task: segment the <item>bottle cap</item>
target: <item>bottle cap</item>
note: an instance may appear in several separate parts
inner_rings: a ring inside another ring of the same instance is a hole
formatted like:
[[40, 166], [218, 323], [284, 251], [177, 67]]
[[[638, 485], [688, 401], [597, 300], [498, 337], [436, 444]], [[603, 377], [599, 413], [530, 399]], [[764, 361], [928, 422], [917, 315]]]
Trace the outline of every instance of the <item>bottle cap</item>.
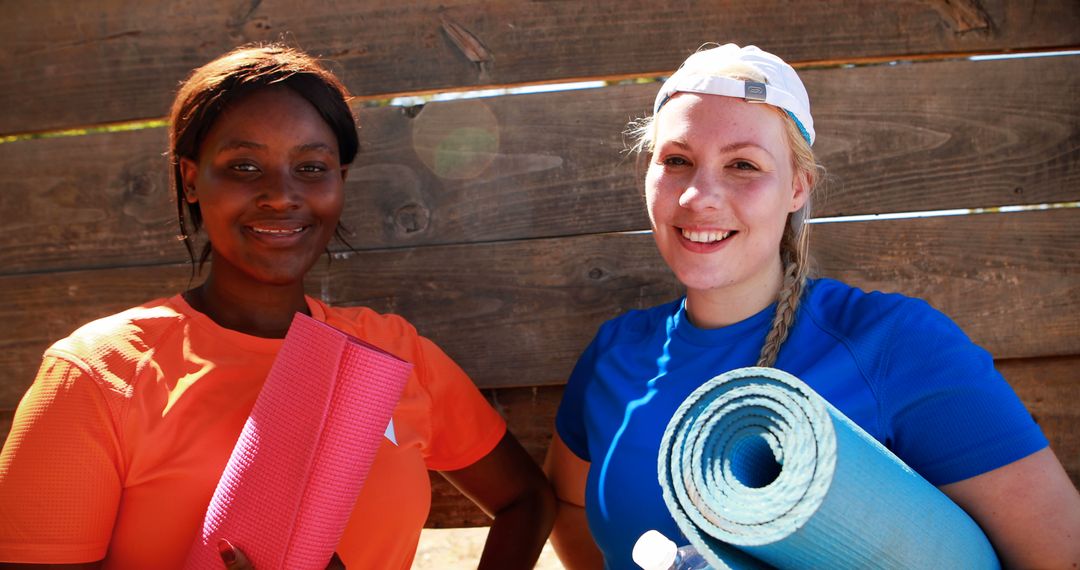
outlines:
[[632, 551], [632, 557], [635, 563], [645, 570], [669, 570], [676, 561], [678, 546], [657, 530], [648, 530], [638, 539]]

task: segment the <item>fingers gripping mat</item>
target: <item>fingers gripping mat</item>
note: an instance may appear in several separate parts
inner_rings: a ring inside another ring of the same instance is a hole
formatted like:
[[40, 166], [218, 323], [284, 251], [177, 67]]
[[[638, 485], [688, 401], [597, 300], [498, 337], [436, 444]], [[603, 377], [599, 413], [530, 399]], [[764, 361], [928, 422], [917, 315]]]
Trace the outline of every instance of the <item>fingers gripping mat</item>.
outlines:
[[217, 540], [226, 538], [243, 551], [259, 570], [288, 569], [324, 569], [337, 546], [413, 365], [310, 317], [297, 314], [236, 444], [208, 508], [201, 531], [186, 562], [189, 569], [222, 569]]
[[682, 532], [715, 568], [999, 568], [995, 552], [977, 524], [959, 507], [796, 377], [772, 368], [742, 368], [714, 378], [692, 393], [673, 416], [664, 434], [658, 462], [658, 474], [665, 501]]

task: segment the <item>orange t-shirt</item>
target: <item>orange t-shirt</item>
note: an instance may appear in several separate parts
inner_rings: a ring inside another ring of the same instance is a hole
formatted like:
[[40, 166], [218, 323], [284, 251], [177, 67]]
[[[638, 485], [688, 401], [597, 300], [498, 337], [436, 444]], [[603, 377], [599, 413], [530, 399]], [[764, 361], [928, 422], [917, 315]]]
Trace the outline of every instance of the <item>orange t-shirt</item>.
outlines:
[[[106, 568], [180, 568], [201, 524], [208, 502], [283, 340], [254, 337], [222, 328], [175, 295], [88, 324], [47, 350], [37, 378], [20, 403], [11, 432], [0, 456], [0, 561], [73, 564], [104, 559]], [[416, 365], [392, 420], [396, 445], [384, 437], [337, 552], [349, 568], [409, 568], [430, 506], [429, 470], [456, 470], [470, 465], [490, 452], [505, 433], [505, 424], [456, 363], [399, 316], [381, 315], [365, 308], [331, 308], [309, 297], [311, 315]]]

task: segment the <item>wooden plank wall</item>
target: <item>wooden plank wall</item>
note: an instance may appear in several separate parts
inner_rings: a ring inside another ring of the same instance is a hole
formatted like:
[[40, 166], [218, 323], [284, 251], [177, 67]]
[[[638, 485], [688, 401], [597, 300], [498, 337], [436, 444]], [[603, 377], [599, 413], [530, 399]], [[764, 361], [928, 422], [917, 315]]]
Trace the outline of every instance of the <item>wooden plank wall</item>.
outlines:
[[[0, 137], [162, 118], [176, 85], [190, 70], [240, 42], [280, 38], [326, 57], [357, 94], [363, 150], [351, 172], [345, 221], [355, 252], [336, 245], [334, 259], [311, 273], [309, 292], [337, 305], [362, 304], [403, 314], [456, 358], [502, 412], [535, 458], [544, 454], [562, 385], [577, 355], [601, 322], [624, 311], [667, 301], [680, 293], [647, 236], [640, 181], [620, 131], [649, 108], [657, 84], [618, 81], [668, 74], [694, 48], [708, 40], [759, 44], [799, 66], [813, 101], [819, 159], [828, 169], [827, 199], [817, 204], [816, 216], [828, 216], [1080, 202], [1080, 55], [972, 62], [967, 56], [1080, 48], [1080, 5], [1073, 1], [997, 0], [867, 0], [792, 6], [776, 0], [704, 2], [324, 2], [310, 1], [155, 5], [134, 0], [41, 1], [7, 10], [0, 35]], [[0, 434], [6, 433], [17, 401], [32, 379], [42, 350], [83, 322], [189, 286], [191, 274], [177, 234], [168, 187], [164, 128], [52, 138], [19, 138], [0, 146], [0, 407]], [[1080, 208], [1060, 208], [1019, 213], [817, 224], [813, 244], [820, 271], [859, 286], [922, 296], [950, 315], [979, 343], [986, 347], [1044, 429], [1075, 483], [1080, 476]], [[364, 102], [398, 95], [604, 78], [603, 88], [429, 103], [421, 108], [374, 106]], [[470, 526], [487, 520], [437, 476], [431, 526]]]

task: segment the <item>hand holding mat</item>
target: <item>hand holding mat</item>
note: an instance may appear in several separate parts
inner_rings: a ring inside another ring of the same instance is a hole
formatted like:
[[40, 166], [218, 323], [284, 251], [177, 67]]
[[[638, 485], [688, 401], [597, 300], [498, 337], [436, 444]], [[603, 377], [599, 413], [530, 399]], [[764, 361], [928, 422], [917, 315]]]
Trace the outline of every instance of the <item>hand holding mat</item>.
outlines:
[[339, 541], [413, 365], [309, 317], [297, 313], [238, 440], [208, 508], [202, 529], [188, 556], [187, 569], [223, 569], [217, 549], [218, 540], [225, 537], [245, 553], [258, 570], [324, 569]]
[[977, 524], [959, 507], [796, 377], [772, 368], [741, 368], [716, 377], [693, 392], [676, 411], [663, 436], [657, 469], [665, 502], [682, 532], [714, 568], [999, 568], [995, 552]]

